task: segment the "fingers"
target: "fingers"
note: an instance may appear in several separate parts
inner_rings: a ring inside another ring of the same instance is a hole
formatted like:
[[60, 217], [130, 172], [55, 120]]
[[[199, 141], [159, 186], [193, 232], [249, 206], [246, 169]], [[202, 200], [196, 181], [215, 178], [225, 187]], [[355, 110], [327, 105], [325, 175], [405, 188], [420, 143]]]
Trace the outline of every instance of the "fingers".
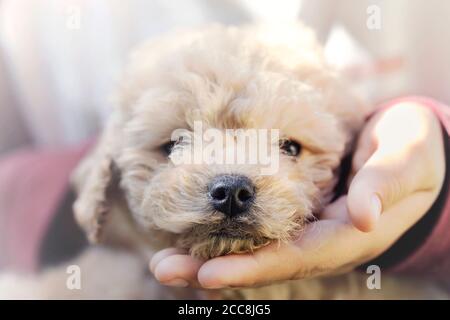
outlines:
[[307, 226], [299, 240], [293, 243], [273, 244], [258, 250], [253, 254], [233, 255], [216, 258], [206, 262], [200, 269], [198, 275], [199, 284], [206, 288], [215, 289], [227, 287], [247, 287], [262, 285], [276, 281], [316, 276], [329, 273], [348, 265], [349, 261], [357, 261], [365, 245], [361, 239], [368, 236], [358, 231], [350, 224], [335, 220], [321, 220]]
[[[180, 250], [171, 248], [160, 251], [153, 257], [150, 263], [150, 268], [157, 280], [165, 285], [180, 287], [192, 286], [193, 287], [201, 287], [209, 289], [238, 286], [249, 286], [287, 278], [291, 278], [298, 268], [298, 263], [294, 257], [297, 257], [294, 253], [298, 249], [293, 245], [283, 245], [273, 244], [259, 250], [254, 254], [231, 255], [212, 259], [206, 262], [201, 261], [184, 254], [180, 254]], [[281, 265], [286, 268], [280, 268]]]
[[259, 250], [253, 254], [245, 254], [220, 257], [207, 261], [200, 269], [198, 275], [198, 281], [202, 287], [210, 289], [215, 289], [227, 287], [246, 287], [270, 282], [282, 279], [290, 278], [293, 273], [298, 265], [293, 257], [294, 248], [288, 245], [281, 245], [273, 244]]
[[156, 266], [160, 261], [172, 255], [178, 254], [182, 254], [186, 253], [185, 251], [180, 249], [174, 248], [168, 248], [163, 250], [162, 250], [154, 254], [151, 260], [149, 265], [151, 272], [153, 272], [154, 273]]
[[150, 265], [150, 269], [158, 281], [165, 285], [180, 287], [188, 287], [186, 286], [198, 287], [197, 274], [200, 267], [203, 263], [203, 261], [194, 258], [186, 254], [185, 251], [173, 248], [169, 248], [156, 253], [151, 260]]
[[361, 240], [355, 241], [352, 236], [345, 236], [345, 231], [352, 230], [353, 233], [357, 232], [352, 225], [339, 221], [330, 220], [326, 221], [319, 221], [308, 226], [297, 243], [274, 243], [258, 250], [252, 254], [229, 255], [212, 259], [204, 263], [196, 260], [186, 255], [175, 254], [169, 255], [170, 251], [162, 252], [159, 256], [164, 258], [155, 257], [159, 261], [151, 263], [155, 278], [165, 285], [178, 286], [191, 286], [212, 289], [257, 286], [281, 280], [295, 279], [318, 275], [329, 272], [337, 267], [354, 260], [348, 253], [357, 254], [358, 250], [349, 250], [351, 244], [357, 243], [361, 247]]
[[167, 285], [181, 287], [185, 287], [189, 285], [193, 286], [197, 286], [197, 274], [199, 269], [203, 262], [192, 257], [188, 255], [173, 255], [164, 259], [156, 266], [154, 274], [156, 279], [162, 283]]
[[379, 115], [365, 130], [361, 136], [353, 164], [353, 170], [359, 170], [355, 175], [349, 189], [347, 203], [350, 217], [352, 222], [359, 230], [367, 232], [375, 228], [382, 212], [411, 193], [431, 187], [429, 176], [429, 164], [426, 160], [430, 151], [428, 146], [434, 127], [439, 126], [431, 113], [423, 107], [412, 104], [400, 104]]
[[382, 167], [377, 166], [373, 167], [365, 166], [354, 177], [349, 189], [347, 200], [347, 206], [350, 218], [354, 226], [360, 230], [366, 232], [373, 230], [377, 223], [383, 210], [383, 206], [404, 194], [406, 190], [401, 188], [401, 182], [394, 176], [390, 176], [389, 171]]

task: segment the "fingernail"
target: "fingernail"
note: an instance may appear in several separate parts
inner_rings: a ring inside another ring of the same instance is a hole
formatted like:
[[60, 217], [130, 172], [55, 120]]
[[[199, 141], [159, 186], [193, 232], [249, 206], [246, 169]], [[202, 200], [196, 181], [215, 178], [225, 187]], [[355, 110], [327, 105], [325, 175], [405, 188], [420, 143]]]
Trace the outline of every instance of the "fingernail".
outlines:
[[374, 218], [377, 220], [381, 214], [382, 210], [382, 204], [380, 199], [378, 195], [374, 194], [371, 199], [372, 213]]
[[175, 279], [165, 282], [163, 282], [164, 285], [176, 287], [186, 287], [188, 286], [188, 282], [186, 280], [182, 279]]

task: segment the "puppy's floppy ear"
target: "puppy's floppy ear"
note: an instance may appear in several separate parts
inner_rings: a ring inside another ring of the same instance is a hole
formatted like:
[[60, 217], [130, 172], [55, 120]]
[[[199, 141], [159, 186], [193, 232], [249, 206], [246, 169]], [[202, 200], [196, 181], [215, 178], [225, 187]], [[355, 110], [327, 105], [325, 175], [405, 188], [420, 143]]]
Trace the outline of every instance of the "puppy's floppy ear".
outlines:
[[76, 220], [85, 231], [89, 240], [95, 243], [100, 241], [101, 231], [112, 205], [111, 196], [117, 188], [120, 177], [119, 171], [115, 165], [113, 157], [113, 153], [115, 141], [113, 134], [113, 126], [110, 125], [104, 132], [93, 151], [81, 162], [75, 170], [71, 178], [72, 183], [78, 195], [73, 207]]

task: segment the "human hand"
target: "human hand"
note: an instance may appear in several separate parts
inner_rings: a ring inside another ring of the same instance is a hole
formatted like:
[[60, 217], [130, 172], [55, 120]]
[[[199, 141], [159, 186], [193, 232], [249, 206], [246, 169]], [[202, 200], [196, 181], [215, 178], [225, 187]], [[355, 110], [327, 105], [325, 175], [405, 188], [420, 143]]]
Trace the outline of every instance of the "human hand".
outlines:
[[443, 182], [445, 170], [445, 158], [440, 123], [433, 113], [425, 107], [415, 103], [403, 102], [375, 115], [367, 124], [360, 136], [352, 164], [352, 173], [354, 177], [350, 185], [348, 195], [342, 197], [324, 209], [319, 220], [308, 225], [297, 240], [289, 243], [274, 243], [251, 254], [236, 254], [215, 258], [205, 262], [196, 259], [177, 249], [172, 248], [163, 250], [155, 254], [151, 260], [150, 267], [157, 280], [166, 285], [210, 288], [241, 287], [260, 285], [280, 280], [295, 279], [345, 272], [381, 254], [394, 243], [428, 211], [438, 195]]

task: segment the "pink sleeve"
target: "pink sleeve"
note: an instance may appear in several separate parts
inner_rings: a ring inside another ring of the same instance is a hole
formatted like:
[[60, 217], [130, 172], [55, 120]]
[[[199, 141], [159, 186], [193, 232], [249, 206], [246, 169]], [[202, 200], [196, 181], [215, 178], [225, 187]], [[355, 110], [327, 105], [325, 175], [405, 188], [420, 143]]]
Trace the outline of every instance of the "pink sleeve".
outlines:
[[438, 199], [441, 203], [437, 204], [438, 211], [438, 217], [433, 227], [423, 242], [408, 256], [400, 262], [393, 266], [391, 270], [397, 273], [423, 275], [443, 279], [448, 281], [450, 273], [450, 197], [449, 178], [450, 156], [448, 148], [450, 144], [450, 108], [434, 100], [428, 98], [412, 96], [394, 100], [382, 105], [381, 108], [387, 108], [400, 102], [418, 102], [430, 108], [437, 115], [441, 122], [443, 127], [446, 147], [446, 178]]
[[67, 190], [70, 173], [92, 144], [90, 141], [81, 145], [59, 150], [37, 150], [33, 148], [28, 148], [0, 158], [0, 269], [4, 268], [13, 269], [17, 271], [32, 271], [38, 269], [38, 258], [40, 246], [45, 233], [56, 211], [56, 207]]

